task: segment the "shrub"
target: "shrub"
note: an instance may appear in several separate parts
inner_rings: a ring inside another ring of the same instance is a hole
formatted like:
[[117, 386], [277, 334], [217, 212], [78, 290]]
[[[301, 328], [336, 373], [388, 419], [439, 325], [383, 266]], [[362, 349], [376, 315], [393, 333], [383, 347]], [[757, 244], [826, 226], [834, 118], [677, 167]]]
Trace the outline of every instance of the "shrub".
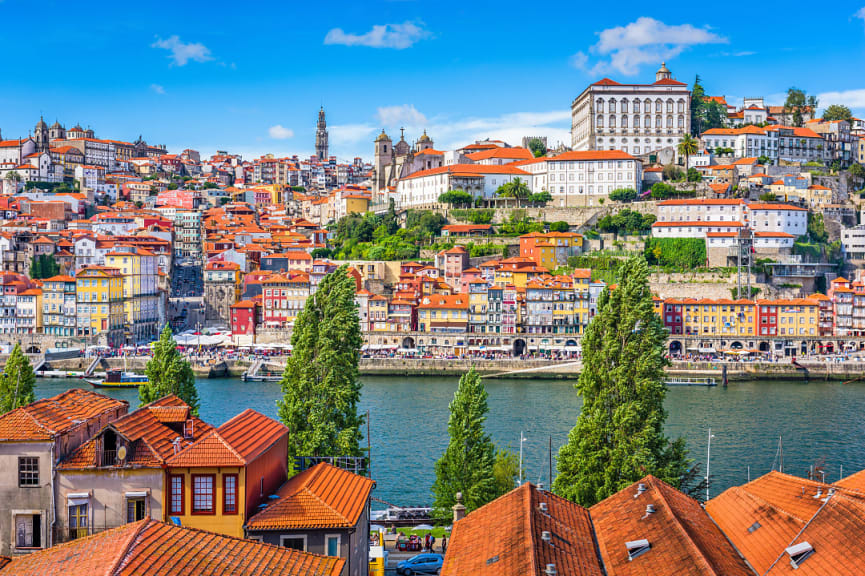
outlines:
[[570, 228], [569, 224], [564, 221], [558, 221], [550, 223], [549, 227], [550, 231], [555, 232], [568, 232]]
[[675, 266], [684, 269], [692, 269], [706, 266], [706, 247], [705, 240], [700, 238], [649, 238], [646, 243], [644, 253], [646, 259], [650, 264], [664, 266]]

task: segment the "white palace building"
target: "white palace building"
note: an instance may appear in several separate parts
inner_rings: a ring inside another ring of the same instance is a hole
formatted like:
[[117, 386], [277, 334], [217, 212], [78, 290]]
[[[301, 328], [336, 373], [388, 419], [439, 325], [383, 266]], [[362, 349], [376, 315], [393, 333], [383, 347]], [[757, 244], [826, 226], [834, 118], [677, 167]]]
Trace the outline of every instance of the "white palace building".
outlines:
[[665, 148], [675, 147], [684, 135], [690, 132], [690, 91], [687, 84], [673, 79], [670, 71], [663, 63], [656, 74], [656, 81], [651, 84], [624, 84], [605, 78], [588, 86], [571, 104], [572, 122], [572, 150], [619, 150], [636, 156], [649, 154]]

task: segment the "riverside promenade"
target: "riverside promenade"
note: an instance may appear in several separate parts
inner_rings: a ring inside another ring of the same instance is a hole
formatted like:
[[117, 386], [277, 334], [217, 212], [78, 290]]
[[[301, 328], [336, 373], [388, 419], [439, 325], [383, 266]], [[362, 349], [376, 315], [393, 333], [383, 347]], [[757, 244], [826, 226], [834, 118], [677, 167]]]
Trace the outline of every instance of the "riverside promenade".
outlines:
[[[577, 360], [525, 359], [433, 358], [389, 358], [361, 358], [360, 373], [367, 375], [394, 376], [460, 376], [472, 367], [486, 378], [533, 379], [578, 378], [582, 363]], [[667, 371], [670, 376], [698, 376], [720, 378], [726, 365], [728, 380], [804, 380], [806, 368], [809, 380], [865, 380], [865, 361], [858, 359], [839, 360], [828, 357], [814, 357], [809, 359], [797, 359], [797, 365], [792, 364], [792, 358], [779, 358], [776, 362], [758, 361], [674, 361]], [[216, 377], [240, 377], [251, 365], [252, 361], [232, 359], [203, 363], [192, 363], [198, 378]], [[148, 357], [143, 357], [101, 359], [97, 370], [120, 369], [143, 373]], [[85, 371], [93, 359], [77, 358], [55, 360], [48, 358], [45, 363], [51, 370], [66, 371]], [[279, 373], [286, 360], [281, 357], [266, 358], [266, 366], [273, 373]]]

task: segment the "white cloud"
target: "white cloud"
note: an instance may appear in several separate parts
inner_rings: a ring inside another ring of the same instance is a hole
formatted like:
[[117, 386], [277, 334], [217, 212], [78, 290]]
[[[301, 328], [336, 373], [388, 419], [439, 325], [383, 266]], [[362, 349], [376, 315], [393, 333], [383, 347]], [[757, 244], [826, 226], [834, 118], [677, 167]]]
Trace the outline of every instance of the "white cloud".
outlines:
[[647, 64], [656, 64], [676, 57], [689, 47], [707, 44], [728, 43], [727, 39], [706, 28], [699, 28], [689, 24], [669, 25], [649, 17], [640, 17], [635, 22], [601, 31], [598, 42], [589, 48], [589, 52], [598, 56], [598, 61], [589, 69], [589, 56], [584, 52], [577, 52], [571, 59], [573, 65], [578, 68], [595, 74], [611, 70], [627, 75], [634, 75], [638, 73], [641, 66]]
[[395, 106], [379, 107], [376, 115], [379, 121], [383, 126], [392, 127], [402, 125], [412, 127], [422, 126], [427, 124], [427, 118], [412, 105], [405, 104]]
[[754, 55], [757, 53], [754, 51], [740, 51], [736, 52], [721, 52], [721, 56], [728, 57], [745, 57]]
[[857, 11], [854, 15], [854, 17], [859, 18], [865, 21], [865, 7], [863, 7]]
[[289, 139], [294, 136], [294, 132], [290, 129], [286, 128], [281, 125], [277, 124], [278, 125], [271, 126], [268, 131], [270, 138], [282, 140], [283, 139]]
[[865, 89], [854, 89], [856, 90], [837, 91], [821, 93], [817, 96], [820, 103], [823, 107], [833, 104], [841, 104], [853, 109], [865, 109]]
[[353, 34], [344, 32], [341, 28], [330, 29], [324, 40], [324, 44], [329, 45], [362, 46], [378, 48], [385, 48], [404, 49], [427, 37], [431, 34], [424, 28], [422, 23], [418, 24], [407, 21], [400, 24], [394, 24], [374, 25], [370, 31], [363, 34]]
[[150, 84], [150, 89], [155, 93], [160, 95], [164, 95], [166, 93], [164, 87], [158, 84]]
[[170, 52], [169, 58], [178, 66], [184, 66], [191, 60], [197, 62], [205, 62], [213, 59], [211, 52], [207, 47], [200, 43], [183, 43], [176, 34], [166, 39], [158, 38], [150, 47], [164, 49]]

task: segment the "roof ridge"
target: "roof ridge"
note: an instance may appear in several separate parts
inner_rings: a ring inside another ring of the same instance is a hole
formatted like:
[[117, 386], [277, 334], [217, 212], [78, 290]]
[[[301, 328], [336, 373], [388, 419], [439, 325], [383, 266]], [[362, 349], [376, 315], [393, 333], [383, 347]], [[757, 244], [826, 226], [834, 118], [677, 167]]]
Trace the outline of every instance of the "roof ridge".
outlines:
[[155, 521], [149, 518], [147, 518], [140, 521], [140, 525], [133, 529], [131, 537], [127, 541], [125, 545], [118, 555], [108, 571], [107, 570], [107, 575], [119, 574], [119, 570], [121, 566], [130, 552], [132, 547], [137, 541], [144, 529], [145, 528]]
[[[696, 551], [703, 562], [712, 573], [721, 576], [706, 556], [702, 549], [696, 545], [690, 532], [684, 525], [673, 510], [669, 500], [664, 493], [668, 485], [661, 480], [652, 476], [652, 484], [672, 516], [675, 524], [686, 537], [690, 548]], [[696, 501], [684, 493], [680, 492], [681, 495], [688, 499], [693, 500], [696, 504]], [[701, 506], [700, 508], [707, 516], [709, 516]], [[671, 490], [675, 490], [672, 486], [668, 486]], [[660, 488], [663, 483], [664, 489]], [[656, 485], [655, 481], [661, 483]]]
[[537, 560], [534, 543], [534, 526], [535, 524], [532, 503], [532, 486], [530, 482], [526, 482], [526, 495], [525, 497], [528, 501], [527, 519], [526, 520], [527, 528], [529, 555], [529, 561], [533, 574], [537, 574]]
[[[834, 495], [828, 495], [820, 507], [814, 514], [804, 525], [798, 533], [793, 537], [788, 546], [792, 546], [794, 542], [798, 539], [829, 503], [832, 499]], [[785, 548], [767, 570], [765, 574], [769, 573], [783, 556], [786, 552], [786, 546]]]
[[[346, 523], [350, 523], [350, 519], [336, 510], [335, 508], [326, 502], [319, 496], [315, 493], [309, 485], [312, 480], [317, 478], [323, 474], [325, 469], [323, 466], [319, 466], [314, 475], [310, 473], [310, 478], [304, 481], [300, 489], [296, 494], [302, 491], [306, 492], [318, 501], [337, 516], [343, 519]], [[339, 467], [334, 467], [338, 471], [343, 471]]]

